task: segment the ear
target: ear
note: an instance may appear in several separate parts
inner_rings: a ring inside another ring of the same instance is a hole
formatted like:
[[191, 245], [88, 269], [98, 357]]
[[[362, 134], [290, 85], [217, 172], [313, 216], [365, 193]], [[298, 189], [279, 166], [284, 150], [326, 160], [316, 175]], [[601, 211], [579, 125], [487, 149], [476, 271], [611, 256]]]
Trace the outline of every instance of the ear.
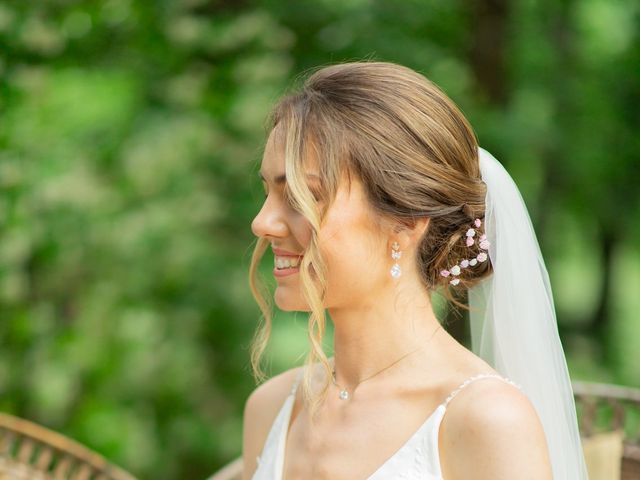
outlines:
[[393, 228], [395, 240], [400, 244], [402, 249], [404, 249], [417, 246], [421, 239], [422, 239], [428, 228], [430, 221], [430, 217], [419, 217], [421, 218], [416, 218], [395, 227]]

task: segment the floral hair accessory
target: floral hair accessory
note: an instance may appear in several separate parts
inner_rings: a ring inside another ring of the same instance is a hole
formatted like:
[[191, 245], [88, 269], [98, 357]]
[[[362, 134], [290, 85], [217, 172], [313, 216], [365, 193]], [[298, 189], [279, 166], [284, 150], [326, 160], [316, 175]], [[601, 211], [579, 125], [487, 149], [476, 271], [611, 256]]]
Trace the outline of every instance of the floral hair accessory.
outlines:
[[[461, 279], [457, 278], [460, 274], [462, 269], [474, 266], [487, 260], [488, 257], [486, 252], [490, 248], [490, 243], [487, 239], [485, 234], [481, 234], [477, 239], [480, 249], [485, 251], [481, 251], [475, 258], [467, 259], [468, 258], [463, 259], [457, 264], [447, 269], [442, 270], [440, 273], [441, 276], [446, 277], [453, 276], [453, 278], [448, 282], [454, 286], [459, 284], [460, 280]], [[466, 241], [465, 239], [466, 246], [470, 247], [475, 244], [476, 240], [473, 238], [476, 236], [476, 232], [475, 228], [479, 228], [482, 224], [480, 219], [476, 218], [473, 223], [474, 228], [469, 228], [465, 235]]]

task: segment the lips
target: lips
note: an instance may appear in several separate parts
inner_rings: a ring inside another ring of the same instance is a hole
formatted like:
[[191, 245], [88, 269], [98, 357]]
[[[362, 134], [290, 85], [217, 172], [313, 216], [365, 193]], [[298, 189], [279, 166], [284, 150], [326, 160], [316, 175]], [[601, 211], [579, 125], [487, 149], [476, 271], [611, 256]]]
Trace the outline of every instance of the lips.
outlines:
[[274, 254], [277, 256], [283, 257], [287, 256], [292, 257], [301, 257], [302, 255], [298, 253], [293, 252], [278, 248], [273, 247], [272, 249]]

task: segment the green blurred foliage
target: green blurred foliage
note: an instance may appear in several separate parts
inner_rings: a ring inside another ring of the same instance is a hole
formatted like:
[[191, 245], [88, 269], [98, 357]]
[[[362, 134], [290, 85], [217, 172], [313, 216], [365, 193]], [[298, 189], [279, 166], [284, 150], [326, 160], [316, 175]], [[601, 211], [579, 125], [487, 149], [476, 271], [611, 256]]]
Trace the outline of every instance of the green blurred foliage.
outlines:
[[[240, 452], [243, 403], [254, 386], [248, 363], [248, 346], [259, 315], [245, 281], [253, 241], [249, 223], [262, 202], [257, 173], [269, 107], [302, 71], [320, 64], [366, 58], [394, 61], [418, 69], [441, 86], [466, 111], [483, 145], [505, 162], [527, 200], [554, 285], [561, 331], [573, 377], [640, 385], [639, 353], [640, 233], [640, 136], [640, 7], [633, 0], [523, 0], [487, 2], [440, 1], [308, 0], [293, 1], [133, 0], [0, 2], [0, 409], [42, 423], [83, 442], [144, 479], [203, 478]], [[299, 361], [306, 350], [304, 315], [279, 314], [267, 360], [275, 373]]]

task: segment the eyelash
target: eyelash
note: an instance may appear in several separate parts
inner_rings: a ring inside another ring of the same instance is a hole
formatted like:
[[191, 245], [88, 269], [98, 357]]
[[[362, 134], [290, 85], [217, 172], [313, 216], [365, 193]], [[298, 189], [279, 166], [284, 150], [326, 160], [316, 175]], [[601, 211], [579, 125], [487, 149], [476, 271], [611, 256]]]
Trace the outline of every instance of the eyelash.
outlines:
[[[313, 197], [316, 202], [318, 202], [322, 199], [319, 198], [319, 195], [312, 191], [311, 192]], [[289, 196], [285, 191], [285, 198], [289, 203]], [[265, 192], [263, 198], [266, 200], [268, 196], [268, 192]]]

